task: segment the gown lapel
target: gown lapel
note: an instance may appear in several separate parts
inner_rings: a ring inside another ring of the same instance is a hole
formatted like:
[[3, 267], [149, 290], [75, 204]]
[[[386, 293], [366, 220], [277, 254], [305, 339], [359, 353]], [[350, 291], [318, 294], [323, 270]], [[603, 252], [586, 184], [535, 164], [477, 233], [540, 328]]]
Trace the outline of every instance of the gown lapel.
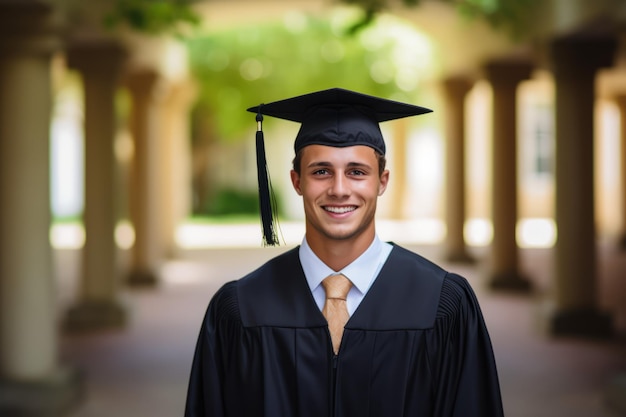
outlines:
[[346, 329], [375, 330], [424, 329], [432, 327], [436, 316], [445, 271], [423, 258], [415, 255], [400, 247], [394, 246], [382, 269], [359, 306], [346, 325]]
[[244, 326], [266, 326], [300, 328], [327, 326], [327, 322], [317, 306], [306, 281], [299, 259], [298, 248], [294, 248], [275, 259], [258, 270], [241, 279], [238, 286], [238, 293], [241, 315]]

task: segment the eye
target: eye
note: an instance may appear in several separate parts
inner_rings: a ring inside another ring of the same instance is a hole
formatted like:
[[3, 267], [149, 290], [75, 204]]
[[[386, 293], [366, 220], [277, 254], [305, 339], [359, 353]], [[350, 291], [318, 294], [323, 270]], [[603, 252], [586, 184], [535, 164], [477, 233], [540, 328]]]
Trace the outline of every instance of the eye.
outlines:
[[366, 175], [366, 172], [363, 171], [358, 169], [354, 169], [350, 171], [349, 170], [349, 175], [356, 176], [361, 176]]
[[313, 175], [328, 175], [330, 172], [326, 169], [319, 169], [312, 172]]

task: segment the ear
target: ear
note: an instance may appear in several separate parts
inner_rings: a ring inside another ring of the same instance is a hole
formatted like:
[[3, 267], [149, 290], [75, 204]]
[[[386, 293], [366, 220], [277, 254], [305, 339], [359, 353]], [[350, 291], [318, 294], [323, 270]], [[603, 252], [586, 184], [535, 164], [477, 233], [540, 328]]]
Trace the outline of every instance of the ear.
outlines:
[[379, 184], [378, 196], [382, 196], [386, 189], [388, 184], [389, 178], [389, 172], [388, 170], [384, 170], [380, 177]]
[[294, 170], [290, 170], [290, 175], [292, 183], [294, 189], [297, 193], [298, 195], [302, 195], [301, 189], [300, 186], [300, 175]]

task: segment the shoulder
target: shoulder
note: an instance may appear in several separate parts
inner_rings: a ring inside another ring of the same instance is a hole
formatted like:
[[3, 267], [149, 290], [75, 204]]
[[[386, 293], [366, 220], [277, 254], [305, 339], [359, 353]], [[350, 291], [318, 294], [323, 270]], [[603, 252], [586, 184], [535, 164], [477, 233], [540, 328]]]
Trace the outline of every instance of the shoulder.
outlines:
[[394, 245], [394, 258], [390, 258], [395, 262], [404, 264], [408, 268], [418, 271], [420, 276], [427, 279], [440, 288], [440, 309], [445, 310], [449, 310], [466, 302], [476, 302], [476, 297], [467, 279], [460, 275], [449, 271], [435, 263], [414, 252], [400, 246]]
[[246, 275], [238, 281], [238, 288], [242, 291], [256, 291], [266, 287], [275, 280], [285, 276], [285, 271], [296, 271], [301, 268], [298, 253], [298, 248], [296, 247], [285, 252], [269, 260], [258, 268]]
[[454, 311], [464, 304], [471, 303], [476, 303], [476, 297], [472, 288], [466, 278], [454, 273], [447, 273], [443, 281], [442, 286], [440, 305], [440, 309], [442, 313], [446, 311]]
[[452, 273], [448, 273], [443, 282], [436, 320], [439, 326], [461, 329], [464, 328], [484, 328], [484, 321], [478, 300], [469, 282], [462, 276]]
[[412, 278], [406, 280], [420, 284], [403, 285], [403, 291], [415, 287], [412, 297], [420, 299], [420, 304], [430, 306], [427, 311], [432, 311], [432, 318], [435, 325], [450, 325], [454, 323], [461, 324], [457, 319], [462, 319], [462, 321], [478, 319], [480, 321], [482, 316], [478, 302], [474, 292], [467, 279], [458, 274], [451, 272], [418, 254], [400, 246], [394, 245], [393, 255], [390, 259], [394, 265], [394, 271], [407, 271], [403, 275]]
[[421, 294], [421, 298], [425, 297], [434, 301], [438, 300], [444, 280], [448, 273], [445, 269], [415, 252], [400, 246], [394, 245], [385, 265], [381, 271], [381, 275], [388, 280], [393, 279], [403, 291], [412, 291]]
[[430, 276], [435, 277], [440, 280], [447, 274], [447, 271], [437, 264], [419, 254], [401, 246], [392, 243], [393, 247], [389, 260], [396, 264], [404, 264], [406, 268], [410, 268]]
[[[272, 259], [239, 280], [225, 285], [216, 296], [216, 310], [223, 314], [223, 318], [238, 320], [245, 327], [272, 326], [291, 327], [303, 327], [311, 324], [311, 317], [322, 317], [312, 299], [299, 259], [297, 247]], [[313, 314], [314, 308], [318, 315]], [[321, 324], [315, 320], [315, 325]]]
[[239, 313], [240, 297], [249, 294], [254, 295], [256, 291], [265, 288], [270, 280], [274, 279], [275, 277], [284, 275], [276, 272], [290, 268], [294, 262], [298, 263], [297, 252], [297, 248], [288, 251], [269, 260], [265, 263], [241, 278], [224, 284], [213, 296], [210, 304], [213, 312], [231, 316]]
[[232, 281], [225, 284], [215, 293], [210, 302], [207, 310], [206, 319], [210, 322], [214, 323], [227, 319], [235, 321], [240, 321], [240, 316], [239, 303], [237, 295], [237, 291], [238, 281]]
[[299, 247], [295, 247], [270, 259], [256, 269], [246, 275], [239, 280], [240, 282], [244, 282], [257, 279], [262, 276], [292, 265], [295, 263], [299, 265], [298, 251]]

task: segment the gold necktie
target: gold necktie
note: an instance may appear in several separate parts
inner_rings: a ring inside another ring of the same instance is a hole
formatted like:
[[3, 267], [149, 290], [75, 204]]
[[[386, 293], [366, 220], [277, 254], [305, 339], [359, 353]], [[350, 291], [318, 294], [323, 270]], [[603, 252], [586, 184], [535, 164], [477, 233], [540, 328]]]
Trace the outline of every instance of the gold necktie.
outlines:
[[337, 354], [339, 349], [340, 344], [345, 325], [349, 318], [346, 302], [347, 295], [352, 285], [349, 279], [343, 275], [339, 274], [330, 276], [321, 281], [326, 293], [326, 300], [322, 312], [328, 322], [334, 353]]

